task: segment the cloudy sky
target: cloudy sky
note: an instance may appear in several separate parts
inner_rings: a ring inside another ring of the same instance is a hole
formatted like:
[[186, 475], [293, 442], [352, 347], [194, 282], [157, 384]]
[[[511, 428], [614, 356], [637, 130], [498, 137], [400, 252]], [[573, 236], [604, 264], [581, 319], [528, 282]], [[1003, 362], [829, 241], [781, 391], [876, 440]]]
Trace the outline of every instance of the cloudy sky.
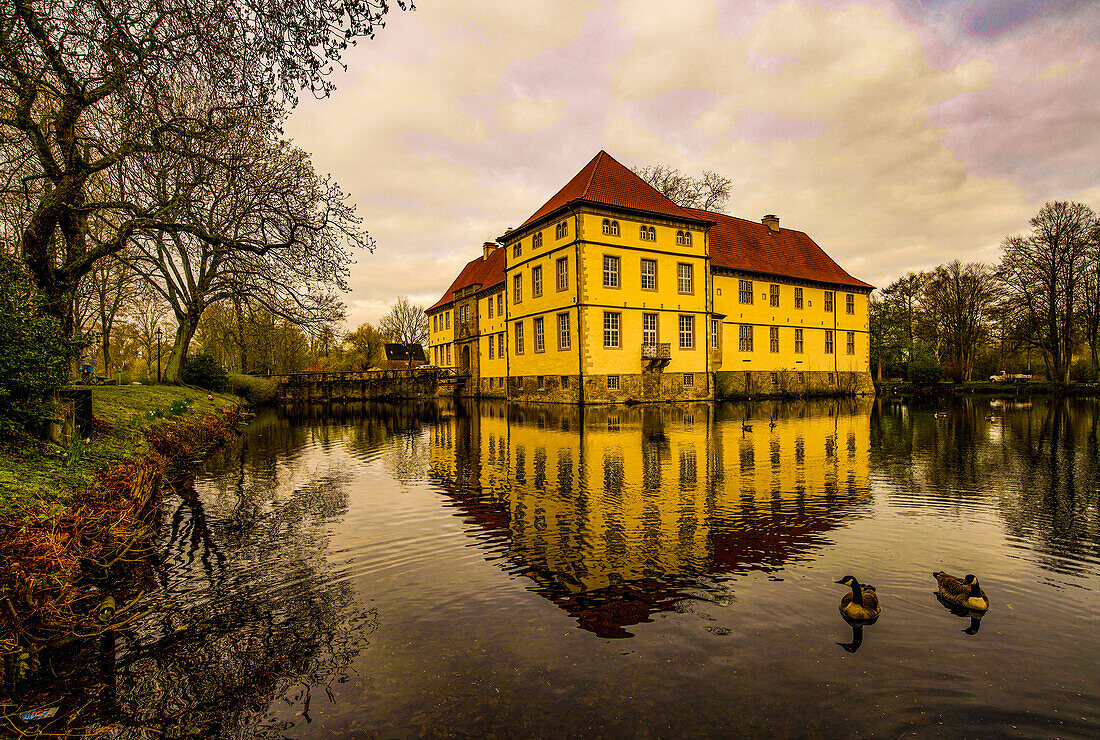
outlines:
[[524, 221], [602, 148], [628, 166], [664, 163], [695, 174], [709, 168], [733, 180], [728, 213], [755, 220], [768, 211], [779, 214], [783, 225], [806, 231], [852, 275], [881, 286], [902, 274], [953, 259], [994, 261], [1003, 235], [1026, 230], [1027, 220], [1048, 199], [1074, 199], [1100, 208], [1100, 5], [1093, 0], [834, 0], [775, 2], [769, 0], [574, 2], [566, 0], [418, 0], [415, 13], [392, 12], [384, 30], [348, 55], [333, 98], [302, 102], [287, 127], [294, 141], [351, 193], [378, 249], [357, 256], [346, 297], [350, 325], [377, 320], [400, 293], [426, 305], [436, 301], [465, 262], [480, 253], [481, 243]]

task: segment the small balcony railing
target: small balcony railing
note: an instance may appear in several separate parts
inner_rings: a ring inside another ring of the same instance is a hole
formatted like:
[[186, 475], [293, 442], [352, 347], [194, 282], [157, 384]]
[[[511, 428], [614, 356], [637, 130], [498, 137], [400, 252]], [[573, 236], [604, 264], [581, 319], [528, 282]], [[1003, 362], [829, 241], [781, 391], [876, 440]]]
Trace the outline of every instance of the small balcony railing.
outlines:
[[650, 360], [665, 359], [670, 359], [671, 356], [669, 343], [660, 343], [656, 344], [642, 344], [642, 359]]

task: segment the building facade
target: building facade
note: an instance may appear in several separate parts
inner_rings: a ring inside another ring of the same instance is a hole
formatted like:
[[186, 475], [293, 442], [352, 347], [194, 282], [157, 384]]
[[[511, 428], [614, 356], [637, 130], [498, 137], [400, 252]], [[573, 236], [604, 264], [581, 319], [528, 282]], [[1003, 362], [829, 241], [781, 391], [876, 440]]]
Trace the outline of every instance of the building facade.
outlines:
[[519, 227], [484, 245], [482, 255], [466, 265], [443, 297], [429, 309], [431, 363], [465, 374], [464, 395], [570, 403], [612, 403], [632, 401], [699, 400], [747, 395], [870, 392], [868, 321], [870, 285], [851, 277], [803, 232], [780, 227], [778, 217], [767, 215], [759, 223], [676, 205], [602, 151], [565, 186]]

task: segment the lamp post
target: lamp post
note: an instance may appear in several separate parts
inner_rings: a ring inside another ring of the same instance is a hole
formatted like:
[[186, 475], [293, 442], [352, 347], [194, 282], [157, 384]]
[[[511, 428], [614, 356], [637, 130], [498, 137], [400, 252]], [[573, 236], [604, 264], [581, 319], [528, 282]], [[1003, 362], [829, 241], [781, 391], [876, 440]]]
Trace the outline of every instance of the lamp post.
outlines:
[[157, 340], [158, 368], [157, 366], [157, 383], [161, 384], [161, 358], [162, 336], [162, 328], [158, 326], [156, 330]]

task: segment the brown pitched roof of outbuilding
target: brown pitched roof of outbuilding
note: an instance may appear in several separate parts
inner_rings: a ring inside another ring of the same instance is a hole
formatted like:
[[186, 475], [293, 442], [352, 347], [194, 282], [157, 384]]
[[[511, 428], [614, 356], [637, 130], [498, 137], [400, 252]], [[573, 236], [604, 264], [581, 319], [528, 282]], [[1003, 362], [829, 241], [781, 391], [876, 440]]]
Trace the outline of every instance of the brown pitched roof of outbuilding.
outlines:
[[613, 158], [602, 149], [580, 172], [520, 226], [520, 230], [573, 201], [585, 201], [658, 214], [689, 221], [701, 220], [674, 203], [655, 189], [636, 174]]
[[869, 289], [874, 287], [851, 276], [834, 261], [804, 232], [782, 227], [779, 232], [771, 232], [765, 224], [703, 210], [687, 208], [695, 217], [716, 222], [709, 230], [710, 263], [717, 267]]
[[432, 311], [451, 302], [455, 292], [475, 284], [480, 284], [484, 289], [505, 281], [505, 258], [504, 249], [498, 248], [492, 252], [488, 258], [478, 257], [468, 263], [452, 283], [442, 298], [426, 311]]

